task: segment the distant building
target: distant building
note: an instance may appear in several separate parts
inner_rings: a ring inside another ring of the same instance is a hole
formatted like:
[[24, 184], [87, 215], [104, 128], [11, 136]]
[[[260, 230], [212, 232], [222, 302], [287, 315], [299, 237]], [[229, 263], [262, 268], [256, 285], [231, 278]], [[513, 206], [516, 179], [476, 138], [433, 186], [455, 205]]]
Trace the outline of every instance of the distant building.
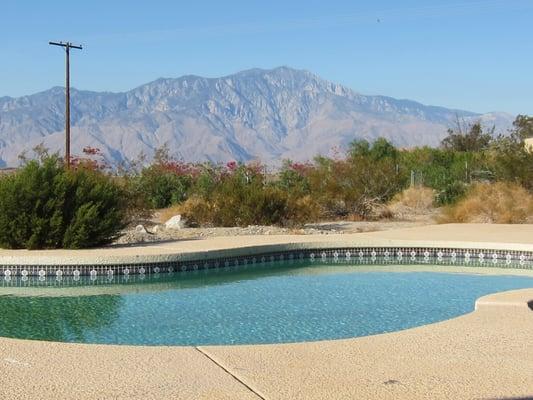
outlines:
[[4, 175], [11, 174], [17, 171], [19, 169], [17, 168], [11, 168], [7, 167], [9, 168], [0, 168], [0, 175]]
[[529, 152], [533, 152], [533, 137], [531, 138], [529, 138], [525, 139], [525, 146], [527, 151]]

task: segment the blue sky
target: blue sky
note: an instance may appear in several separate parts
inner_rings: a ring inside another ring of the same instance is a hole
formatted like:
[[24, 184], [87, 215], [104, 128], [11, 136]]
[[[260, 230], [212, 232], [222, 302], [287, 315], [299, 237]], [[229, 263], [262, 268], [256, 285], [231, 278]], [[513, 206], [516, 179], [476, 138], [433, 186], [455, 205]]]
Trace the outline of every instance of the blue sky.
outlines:
[[160, 77], [176, 77], [187, 74], [215, 77], [254, 67], [269, 68], [282, 65], [309, 70], [327, 79], [344, 84], [361, 93], [386, 95], [416, 100], [425, 103], [485, 112], [493, 110], [533, 114], [533, 0], [472, 0], [424, 1], [420, 0], [328, 1], [307, 0], [187, 1], [47, 1], [2, 0], [0, 17], [0, 95], [21, 96], [64, 84], [64, 58], [60, 49], [48, 45], [48, 40], [66, 40], [83, 44], [85, 48], [72, 55], [72, 85], [81, 89], [101, 91], [124, 91]]

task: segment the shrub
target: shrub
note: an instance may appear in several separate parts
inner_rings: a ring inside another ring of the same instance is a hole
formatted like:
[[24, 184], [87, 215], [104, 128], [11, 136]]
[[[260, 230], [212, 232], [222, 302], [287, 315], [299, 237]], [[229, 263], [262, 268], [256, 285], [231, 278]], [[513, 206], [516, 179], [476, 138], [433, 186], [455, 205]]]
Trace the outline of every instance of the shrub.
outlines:
[[320, 206], [316, 200], [315, 201], [311, 195], [307, 195], [302, 197], [289, 197], [285, 225], [298, 226], [304, 225], [304, 224], [317, 221], [320, 216]]
[[309, 195], [304, 195], [299, 191], [293, 193], [279, 181], [275, 182], [268, 182], [262, 166], [258, 164], [243, 164], [229, 163], [224, 167], [214, 167], [206, 168], [199, 176], [193, 190], [194, 194], [176, 209], [193, 225], [228, 226], [267, 225], [297, 225], [315, 218], [318, 214], [318, 206]]
[[30, 161], [19, 171], [14, 174], [0, 178], [0, 246], [10, 248], [78, 248], [96, 246], [110, 242], [124, 225], [126, 208], [123, 192], [119, 185], [115, 183], [111, 177], [101, 172], [93, 170], [81, 164], [77, 169], [66, 171], [57, 157], [47, 157], [42, 162]]
[[513, 124], [513, 128], [510, 132], [510, 136], [500, 136], [493, 143], [489, 153], [492, 164], [492, 169], [496, 178], [502, 181], [514, 182], [533, 192], [533, 152], [525, 146], [525, 139], [533, 137], [533, 117], [518, 115]]
[[178, 204], [186, 200], [190, 188], [192, 184], [192, 180], [190, 176], [186, 175], [179, 175], [174, 172], [163, 169], [158, 166], [152, 166], [144, 169], [139, 176], [136, 183], [139, 193], [142, 193], [149, 205], [153, 208], [163, 208], [174, 204]]
[[210, 204], [204, 199], [198, 196], [192, 196], [179, 206], [168, 209], [172, 211], [172, 215], [166, 213], [162, 215], [161, 220], [167, 220], [174, 215], [181, 214], [187, 222], [189, 224], [193, 226], [199, 226], [212, 225], [214, 220], [214, 213]]
[[203, 164], [200, 172], [194, 181], [193, 188], [192, 186], [191, 193], [192, 195], [196, 195], [205, 198], [209, 198], [212, 194], [223, 176], [225, 171], [222, 167], [210, 164]]
[[225, 178], [217, 187], [210, 199], [212, 215], [212, 224], [219, 226], [236, 226], [282, 224], [286, 218], [288, 197], [286, 192], [273, 186], [265, 185], [263, 175], [253, 173], [248, 175], [246, 167], [242, 167], [240, 170]]
[[495, 183], [480, 183], [473, 186], [468, 192], [465, 197], [454, 205], [445, 208], [442, 216], [438, 221], [442, 223], [460, 222], [471, 223], [524, 223], [533, 222], [533, 196], [526, 190], [517, 184], [505, 182], [499, 182]]
[[401, 152], [401, 166], [406, 173], [414, 172], [416, 182], [430, 188], [435, 189], [437, 193], [435, 199], [437, 205], [444, 205], [453, 203], [463, 196], [469, 183], [476, 179], [481, 179], [485, 180], [494, 178], [491, 170], [489, 160], [484, 151], [474, 152], [465, 152], [447, 149], [434, 149], [426, 147], [407, 150]]
[[193, 225], [226, 226], [239, 226], [258, 225], [283, 224], [287, 219], [287, 198], [281, 190], [273, 188], [255, 190], [251, 190], [246, 193], [236, 193], [232, 196], [221, 193], [217, 193], [209, 200], [196, 196], [191, 197], [179, 207], [180, 212], [183, 217]]
[[375, 160], [363, 155], [355, 155], [346, 160], [336, 160], [321, 158], [317, 159], [317, 166], [309, 175], [311, 191], [321, 206], [323, 215], [330, 218], [354, 216], [364, 219], [371, 217], [376, 207], [387, 201], [399, 191], [404, 183], [404, 178], [397, 171], [395, 161], [391, 158], [386, 158]]
[[287, 218], [288, 210], [288, 198], [286, 193], [276, 187], [268, 186], [261, 188], [250, 186], [249, 190], [245, 190], [242, 197], [238, 197], [241, 203], [233, 203], [237, 206], [232, 210], [224, 205], [226, 196], [220, 198], [217, 202], [220, 209], [225, 211], [226, 220], [220, 222], [226, 226], [232, 226], [232, 221], [236, 221], [237, 225], [243, 226], [260, 224], [265, 225], [277, 224], [282, 226]]
[[126, 173], [125, 175], [115, 177], [114, 181], [122, 188], [126, 206], [126, 221], [135, 221], [149, 219], [153, 214], [153, 210], [151, 205], [138, 181], [138, 176]]
[[309, 163], [301, 163], [293, 162], [290, 160], [285, 160], [282, 167], [278, 173], [277, 178], [277, 185], [283, 190], [291, 193], [292, 196], [305, 196], [310, 193], [310, 189], [308, 175], [313, 169], [313, 165]]
[[173, 157], [170, 153], [170, 149], [165, 145], [156, 149], [152, 164], [141, 169], [140, 173], [135, 172], [133, 178], [129, 180], [133, 187], [133, 191], [138, 193], [144, 198], [144, 202], [153, 208], [163, 208], [180, 203], [186, 200], [190, 194], [191, 188], [199, 171], [198, 167], [194, 164], [184, 162]]
[[445, 205], [452, 204], [456, 202], [460, 199], [466, 194], [468, 187], [466, 183], [459, 181], [452, 181], [442, 186], [435, 196], [435, 200], [436, 204], [440, 206]]

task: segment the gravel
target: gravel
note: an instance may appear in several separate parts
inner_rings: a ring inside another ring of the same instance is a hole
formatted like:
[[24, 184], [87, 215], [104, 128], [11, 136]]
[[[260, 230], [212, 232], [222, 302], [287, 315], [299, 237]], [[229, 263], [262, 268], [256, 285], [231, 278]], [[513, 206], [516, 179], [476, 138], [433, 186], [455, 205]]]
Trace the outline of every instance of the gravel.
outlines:
[[301, 228], [286, 228], [274, 226], [265, 226], [253, 225], [245, 227], [214, 227], [171, 229], [166, 228], [164, 224], [159, 224], [145, 221], [143, 225], [144, 230], [139, 227], [139, 222], [122, 231], [121, 235], [113, 244], [132, 244], [158, 242], [177, 240], [206, 238], [210, 237], [229, 236], [272, 235], [324, 235], [376, 231], [412, 227], [426, 225], [433, 223], [432, 218], [414, 221], [397, 221], [393, 220], [373, 221], [344, 221], [324, 222], [313, 224], [308, 224]]

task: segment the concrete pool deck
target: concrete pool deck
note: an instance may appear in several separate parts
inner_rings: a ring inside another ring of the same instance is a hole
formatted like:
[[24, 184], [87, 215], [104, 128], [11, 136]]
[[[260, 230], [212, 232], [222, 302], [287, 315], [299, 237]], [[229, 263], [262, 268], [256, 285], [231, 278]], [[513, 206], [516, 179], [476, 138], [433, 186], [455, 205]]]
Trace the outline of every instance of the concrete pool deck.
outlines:
[[[0, 399], [320, 399], [488, 399], [533, 398], [533, 312], [527, 304], [533, 300], [533, 288], [494, 294], [478, 299], [475, 312], [451, 320], [398, 332], [354, 339], [305, 343], [245, 346], [157, 347], [69, 344], [0, 338]], [[323, 236], [276, 236], [217, 238], [134, 247], [88, 250], [78, 252], [58, 251], [46, 252], [0, 251], [0, 259], [46, 257], [51, 260], [61, 258], [130, 257], [140, 255], [174, 254], [180, 252], [215, 251], [246, 246], [276, 245], [286, 243], [311, 243], [340, 242], [389, 244], [403, 242], [436, 246], [453, 243], [473, 247], [533, 250], [533, 225], [458, 225], [454, 224], [359, 234]]]
[[205, 239], [183, 240], [167, 242], [112, 246], [103, 248], [76, 250], [12, 250], [0, 249], [0, 264], [48, 264], [52, 265], [60, 263], [71, 264], [89, 264], [134, 263], [195, 259], [203, 256], [212, 257], [245, 254], [262, 250], [273, 251], [305, 248], [310, 246], [323, 247], [362, 246], [392, 246], [470, 248], [488, 248], [496, 250], [518, 250], [533, 251], [533, 225], [452, 224], [445, 224], [402, 229], [351, 234], [311, 235], [279, 235], [214, 237]]

